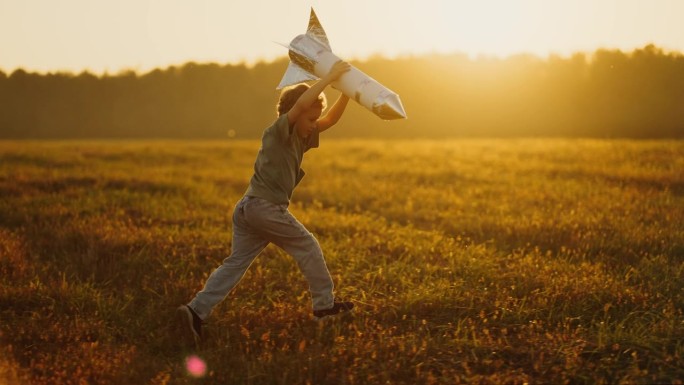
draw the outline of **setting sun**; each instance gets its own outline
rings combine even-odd
[[[490,2],[473,2],[465,6],[461,3],[453,2],[445,2],[436,16],[436,21],[441,30],[441,34],[436,37],[434,44],[439,50],[444,51],[452,50],[457,45],[461,51],[471,54],[482,53],[505,55],[510,53],[521,45],[521,26],[525,25],[524,20],[526,13],[521,5],[510,2],[501,2],[494,7]]]

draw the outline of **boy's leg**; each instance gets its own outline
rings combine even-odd
[[[188,305],[203,320],[209,316],[213,308],[236,286],[258,254],[268,245],[268,241],[254,231],[245,219],[245,198],[236,205],[233,217],[233,227],[232,250],[231,255],[210,275],[203,288]]]
[[[260,210],[249,211],[247,219],[254,228],[258,228],[264,238],[280,247],[294,258],[308,282],[312,298],[313,310],[330,309],[334,302],[333,291],[334,285],[323,256],[321,248],[317,240],[287,209],[284,205],[276,205],[263,200],[259,200]]]
[[[332,307],[334,302],[334,297],[333,293],[334,285],[325,261],[320,245],[313,235],[307,231],[309,233],[300,237],[283,237],[279,239],[274,239],[273,242],[284,250],[294,258],[297,263],[300,270],[308,281],[312,299],[312,306],[314,311],[319,310],[328,309]]]

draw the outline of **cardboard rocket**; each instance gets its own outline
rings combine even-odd
[[[294,38],[287,47],[289,51],[290,63],[277,89],[301,82],[318,79],[326,75],[335,63],[341,59],[333,53],[324,30],[312,7],[307,32]],[[365,107],[384,120],[389,120],[406,118],[405,112],[398,95],[353,66],[350,70],[331,85],[347,96]]]

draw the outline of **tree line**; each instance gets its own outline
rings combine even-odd
[[[684,56],[677,52],[666,52],[652,44],[630,52],[602,49],[589,54],[577,53],[569,57],[551,56],[543,59],[530,55],[520,55],[503,58],[482,57],[472,58],[462,54],[427,55],[390,59],[375,57],[353,64],[400,95],[408,116],[407,120],[385,122],[352,101],[338,126],[325,135],[337,137],[420,138],[465,137],[581,137],[684,138]],[[199,139],[256,138],[275,118],[275,106],[279,93],[275,89],[288,64],[287,58],[250,66],[243,64],[189,63],[139,74],[132,71],[97,76],[90,73],[31,73],[19,68],[10,73],[0,72],[0,138],[43,139],[92,138],[195,138]],[[331,104],[337,96],[336,90],[326,91]]]

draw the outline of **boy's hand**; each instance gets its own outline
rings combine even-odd
[[[291,128],[293,126],[302,113],[308,109],[313,104],[328,85],[329,85],[351,69],[351,65],[341,60],[333,65],[328,74],[323,77],[322,79],[315,83],[299,97],[293,107],[287,112],[288,122]]]
[[[348,63],[344,61],[340,60],[335,63],[328,74],[327,75],[328,80],[332,82],[333,81],[337,80],[342,75],[347,72],[351,69],[351,65]]]

